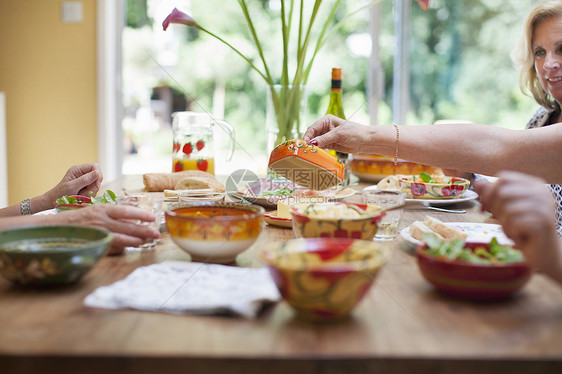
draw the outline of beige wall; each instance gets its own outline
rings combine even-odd
[[[39,195],[55,185],[71,165],[81,163],[97,161],[96,62],[96,0],[83,0],[84,18],[82,23],[68,24],[62,23],[60,15],[61,0],[0,0],[0,91],[6,92],[9,203],[13,204],[27,197]]]

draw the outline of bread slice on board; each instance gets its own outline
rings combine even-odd
[[[443,236],[432,230],[426,225],[423,222],[419,221],[415,221],[410,225],[409,230],[410,235],[414,238],[423,242],[424,241],[423,234],[425,233],[429,233],[434,235],[439,239],[442,241],[446,240],[443,237]]]
[[[203,178],[217,181],[216,180],[215,176],[209,173],[197,170],[187,170],[183,171],[170,173],[147,173],[143,175],[143,182],[147,191],[150,192],[160,192],[166,189],[174,189],[174,188],[178,182],[185,178],[192,177]]]
[[[191,177],[185,178],[179,181],[174,187],[175,190],[183,190],[206,189],[211,189],[216,192],[225,192],[225,186],[221,183],[214,179],[210,179],[193,176],[195,177]]]
[[[441,235],[444,239],[449,241],[456,239],[466,239],[467,234],[452,227],[446,225],[441,221],[435,218],[430,216],[426,216],[423,223],[433,231]]]

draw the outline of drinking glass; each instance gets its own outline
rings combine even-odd
[[[406,193],[395,190],[367,190],[362,192],[364,204],[369,204],[376,205],[384,209],[399,205],[404,204],[406,197]],[[374,239],[377,240],[394,240],[397,236],[399,227],[403,212],[402,208],[386,212],[386,213],[378,224],[378,229]]]
[[[149,222],[137,221],[138,224],[148,226],[159,231],[162,218],[162,197],[153,194],[145,193],[147,194],[142,194],[122,196],[116,198],[116,204],[134,206],[149,211],[155,216],[155,221]],[[154,248],[158,242],[158,239],[149,238],[145,243],[137,247],[128,247],[125,249],[135,249],[137,250]]]

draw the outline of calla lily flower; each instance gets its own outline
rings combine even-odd
[[[281,28],[283,44],[283,55],[282,70],[278,81],[271,73],[262,46],[262,42],[256,29],[247,5],[247,0],[237,0],[249,28],[249,32],[254,42],[258,56],[252,59],[249,58],[226,40],[200,25],[191,17],[175,8],[165,19],[162,24],[165,31],[172,22],[195,28],[215,38],[230,48],[247,62],[251,68],[259,74],[269,86],[279,131],[275,143],[276,145],[293,138],[293,127],[300,134],[300,104],[302,87],[306,85],[313,63],[318,52],[326,42],[346,21],[359,12],[384,0],[372,0],[356,9],[340,20],[335,20],[336,11],[343,0],[334,1],[327,17],[321,20],[320,31],[314,43],[315,35],[312,31],[323,0],[315,0],[310,14],[303,14],[304,1],[300,1],[300,9],[293,9],[293,0],[287,8],[285,4],[289,0],[280,0],[281,6]],[[296,40],[296,61],[293,78],[289,76],[289,61],[290,57],[289,44]],[[293,12],[298,23],[298,38],[290,38]],[[428,9],[430,0],[416,0],[423,11]],[[279,82],[282,88],[279,93],[275,89],[275,82]],[[267,34],[260,36],[267,39]]]
[[[198,27],[198,25],[193,18],[177,9],[178,8],[174,8],[170,14],[166,17],[162,24],[164,32],[166,31],[170,23],[177,23],[192,27]]]
[[[418,3],[422,10],[427,11],[429,7],[430,0],[417,0]]]

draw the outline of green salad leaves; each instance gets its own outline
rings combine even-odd
[[[421,172],[419,176],[422,181],[426,183],[450,183],[451,179],[447,177],[441,177],[439,178],[443,180],[438,181],[434,179],[431,175],[425,172]],[[462,180],[457,180],[452,183],[453,184],[462,184],[466,181]],[[415,178],[414,176],[414,180],[415,182]]]
[[[423,238],[428,247],[425,252],[435,256],[444,257],[451,261],[458,260],[475,264],[490,265],[518,262],[524,261],[523,254],[518,250],[511,247],[499,244],[496,238],[492,238],[488,246],[489,250],[484,247],[476,247],[474,250],[465,246],[465,241],[458,239],[450,242],[442,241],[434,235],[430,233],[424,233]]]
[[[75,204],[90,205],[103,203],[116,204],[116,196],[114,192],[110,190],[107,190],[101,195],[97,197],[92,197],[93,193],[91,191],[89,194],[90,202],[83,201],[71,196],[64,196],[56,200],[56,205],[71,204]]]
[[[436,183],[436,182],[432,177],[430,174],[423,172],[421,173],[420,174],[420,180],[421,178],[423,182],[428,183]]]
[[[286,196],[290,196],[295,190],[296,189],[291,189],[284,187],[273,190],[262,192],[262,196],[266,197],[273,196],[279,196],[281,197]]]

